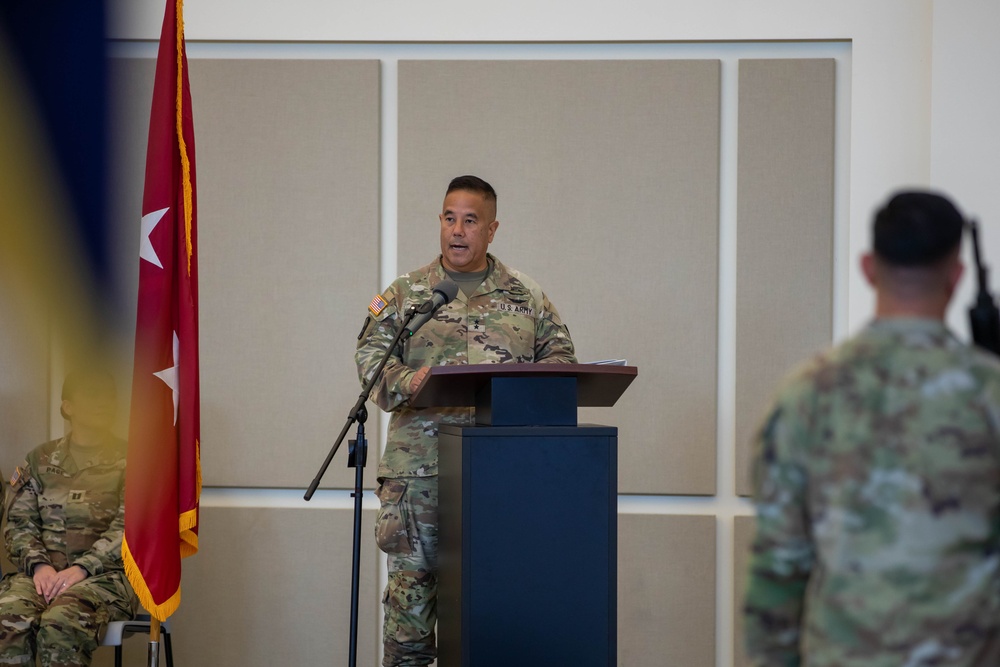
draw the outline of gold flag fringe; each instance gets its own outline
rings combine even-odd
[[[182,184],[184,200],[184,214],[187,266],[187,272],[190,277],[193,252],[192,226],[193,212],[193,190],[190,171],[190,161],[186,144],[183,133],[183,84],[184,74],[183,65],[184,43],[183,0],[176,0],[176,48],[177,70],[176,95],[176,132],[179,144],[182,172]]]
[[[122,552],[125,572],[143,608],[153,617],[160,621],[164,621],[177,610],[181,599],[180,585],[176,592],[167,600],[161,604],[156,603],[140,569],[134,559],[128,546],[126,539],[123,535],[122,546]]]

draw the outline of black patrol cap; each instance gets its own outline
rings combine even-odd
[[[949,199],[941,195],[925,191],[904,191],[896,194],[876,213],[872,229],[874,253],[881,259],[893,265],[911,267],[932,265],[945,258],[959,246],[965,221],[961,214]]]

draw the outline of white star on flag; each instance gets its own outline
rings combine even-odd
[[[141,217],[141,221],[140,258],[148,261],[158,267],[163,268],[154,248],[149,238],[150,234],[165,214],[170,209],[168,207],[147,214]]]
[[[173,404],[174,410],[173,419],[173,423],[176,427],[179,395],[178,386],[178,369],[179,363],[178,359],[179,345],[179,340],[176,332],[173,332],[173,366],[153,374],[166,384],[172,391]]]

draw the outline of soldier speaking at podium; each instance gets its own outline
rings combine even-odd
[[[754,473],[757,522],[745,608],[747,648],[754,665],[832,667],[926,666],[981,667],[1000,665],[1000,363],[994,356],[959,341],[944,325],[945,314],[963,270],[958,253],[965,221],[950,201],[933,193],[907,192],[894,196],[874,217],[872,253],[863,257],[863,273],[876,292],[876,318],[856,336],[817,358],[787,380],[758,437]]]
[[[384,665],[428,665],[434,661],[437,581],[437,428],[439,423],[472,424],[472,408],[414,409],[408,403],[433,365],[509,363],[576,363],[570,333],[537,282],[502,263],[487,252],[498,227],[496,193],[490,184],[475,176],[460,176],[449,184],[440,216],[441,255],[427,266],[397,278],[385,292],[374,299],[357,347],[356,360],[362,385],[366,382],[389,347],[405,310],[429,300],[436,285],[450,278],[460,287],[458,295],[396,348],[370,398],[391,415],[386,446],[378,470],[380,509],[376,522],[376,543],[388,556],[388,584],[384,597]]]

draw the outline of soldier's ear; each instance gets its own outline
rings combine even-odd
[[[862,272],[865,277],[867,282],[874,288],[877,288],[878,284],[878,272],[877,261],[873,253],[868,252],[862,255],[860,262]]]
[[[70,400],[63,400],[60,405],[60,413],[64,420],[70,420],[72,415],[72,406]]]

